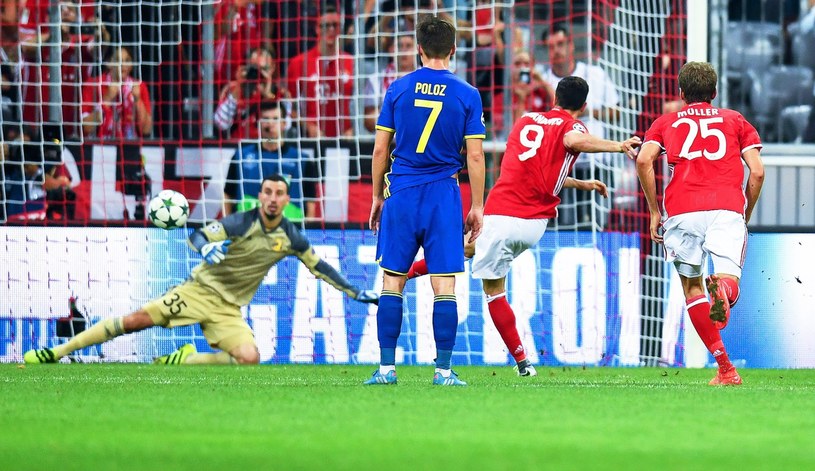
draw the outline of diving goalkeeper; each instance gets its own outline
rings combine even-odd
[[[290,199],[288,184],[282,176],[274,175],[263,179],[258,197],[261,206],[255,211],[236,213],[194,231],[187,243],[205,259],[192,272],[190,279],[127,316],[103,320],[59,346],[27,351],[24,356],[25,363],[53,363],[76,350],[107,341],[124,334],[139,331],[154,326],[171,327],[199,324],[208,343],[220,353],[198,353],[192,344],[184,345],[173,353],[157,358],[153,363],[168,364],[258,364],[260,357],[253,333],[241,314],[240,307],[249,303],[271,267],[287,256],[293,255],[299,258],[317,278],[322,279],[359,302],[377,304],[379,297],[375,292],[356,288],[330,265],[318,257],[303,234],[282,214]]]

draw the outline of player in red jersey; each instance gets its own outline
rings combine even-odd
[[[728,358],[719,331],[727,324],[730,308],[739,298],[739,284],[747,241],[747,224],[758,199],[764,179],[764,170],[760,157],[761,141],[755,128],[737,111],[712,106],[711,102],[716,95],[717,75],[710,63],[690,62],[681,67],[678,77],[681,98],[685,105],[680,111],[666,114],[657,119],[646,133],[645,142],[637,158],[637,171],[650,210],[650,232],[653,240],[664,245],[667,261],[673,262],[680,277],[686,300],[688,313],[696,331],[718,363],[718,372],[710,385],[741,385],[741,378]],[[662,153],[667,156],[671,177],[664,196],[665,222],[658,206],[653,163]],[[708,254],[712,259],[715,273],[705,280],[711,301],[706,298],[702,276],[706,271]],[[745,190],[743,186],[744,173],[743,160],[750,172]]]
[[[350,117],[350,98],[353,94],[354,58],[339,47],[339,38],[343,20],[330,3],[323,11],[319,21],[318,44],[293,58],[288,65],[287,86],[290,93],[299,101],[299,115],[302,120],[306,138],[349,136],[354,135]]]
[[[517,330],[515,315],[506,298],[506,277],[512,261],[527,249],[537,244],[544,233],[550,219],[556,218],[561,188],[571,187],[586,191],[598,191],[604,198],[608,195],[606,185],[598,180],[578,180],[568,176],[572,169],[579,153],[624,152],[631,156],[640,143],[640,138],[632,137],[625,141],[612,141],[591,136],[577,117],[584,111],[589,87],[584,79],[572,76],[561,80],[555,93],[555,107],[546,113],[525,113],[514,125],[510,133],[501,165],[500,177],[487,197],[482,234],[476,241],[472,270],[473,278],[481,279],[491,318],[509,351],[517,363],[516,368],[520,376],[533,376],[537,374],[528,359]],[[423,260],[415,263],[409,274],[415,276],[422,274]]]

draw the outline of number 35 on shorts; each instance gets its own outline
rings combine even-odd
[[[167,309],[166,312],[171,316],[175,316],[179,315],[184,308],[188,305],[182,300],[180,294],[176,291],[172,291],[174,292],[169,293],[163,297],[162,302]]]

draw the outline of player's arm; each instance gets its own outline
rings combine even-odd
[[[602,196],[606,198],[608,197],[608,190],[606,185],[602,182],[598,180],[582,180],[571,177],[567,177],[563,185],[564,188],[574,188],[583,191],[597,191]]]
[[[290,241],[292,254],[296,256],[309,270],[315,277],[326,282],[336,289],[347,294],[347,295],[360,302],[378,304],[379,295],[373,291],[360,289],[353,285],[341,274],[332,266],[320,258],[316,253],[306,237],[301,233],[299,229],[285,219],[282,227]]]
[[[243,213],[236,213],[226,217],[218,221],[214,221],[202,228],[196,229],[190,236],[187,242],[191,249],[201,254],[205,261],[211,265],[219,263],[224,259],[228,251],[228,247],[232,242],[231,237],[244,233],[252,222],[255,212],[245,212]]]
[[[388,152],[394,135],[393,130],[388,129],[378,125],[375,138],[375,142],[372,157],[372,203],[369,221],[369,226],[375,233],[379,230],[382,206],[383,206],[385,197],[384,193],[385,187],[384,177],[388,167]]]
[[[296,255],[315,277],[326,282],[336,289],[347,294],[347,295],[360,302],[378,304],[379,295],[371,290],[363,290],[354,286],[340,273],[332,266],[320,258],[310,246],[305,250]]]
[[[635,149],[641,145],[641,141],[639,137],[633,136],[624,141],[616,141],[598,138],[587,133],[575,131],[570,131],[565,134],[563,138],[563,143],[566,148],[578,152],[590,153],[611,152],[616,152],[625,153],[632,159],[635,154]]]
[[[473,242],[477,238],[481,231],[483,223],[484,201],[485,175],[485,159],[483,151],[483,141],[479,138],[466,139],[467,163],[467,168],[471,192],[471,208],[465,223],[465,232],[470,232],[469,242]]]
[[[745,191],[745,195],[747,199],[747,206],[745,210],[745,223],[748,223],[750,219],[755,206],[758,200],[764,181],[764,168],[763,163],[760,157],[760,152],[758,148],[754,147],[749,149],[742,154],[742,158],[750,171],[747,182]]]
[[[651,239],[658,243],[662,243],[662,236],[657,232],[661,223],[661,215],[657,199],[656,182],[654,168],[654,162],[659,157],[662,152],[662,148],[654,142],[646,142],[640,150],[636,160],[637,172],[648,206],[651,219],[650,224]]]

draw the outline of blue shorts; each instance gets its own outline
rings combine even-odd
[[[384,203],[377,245],[377,259],[380,265],[385,271],[398,274],[406,274],[410,268],[418,251],[419,247],[423,247],[429,275],[451,275],[464,272],[462,202],[457,180],[451,177],[441,180],[403,189],[387,198]]]

